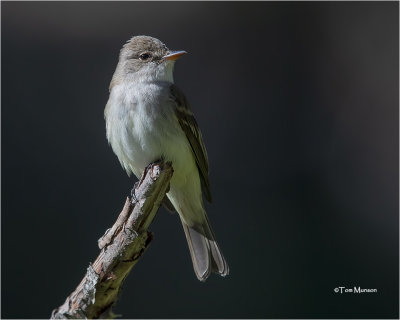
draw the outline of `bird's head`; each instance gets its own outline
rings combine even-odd
[[[183,51],[172,51],[167,48],[164,43],[157,39],[149,36],[135,36],[126,43],[121,50],[119,60],[119,65],[117,68],[123,77],[134,77],[135,81],[164,81],[173,82],[173,69],[175,60],[177,59],[187,52]]]

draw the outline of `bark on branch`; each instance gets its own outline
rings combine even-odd
[[[169,182],[174,172],[170,163],[159,162],[149,166],[135,187],[133,200],[127,198],[121,213],[112,228],[108,229],[103,237],[98,242],[101,251],[94,263],[89,265],[86,275],[76,289],[67,298],[63,305],[52,311],[51,319],[81,318],[115,318],[112,308],[116,301],[121,288],[126,277],[149,245],[152,239],[152,234],[147,230],[153,219],[169,187]]]

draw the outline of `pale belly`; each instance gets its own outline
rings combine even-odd
[[[110,100],[106,110],[107,137],[115,153],[128,174],[132,173],[139,179],[147,166],[155,161],[163,159],[172,163],[174,171],[170,184],[170,190],[167,195],[185,222],[189,225],[199,222],[204,219],[202,215],[203,210],[200,180],[198,170],[191,147],[175,116],[171,105],[166,104],[162,106],[164,112],[159,112],[152,106],[147,106],[143,104],[110,104]]]

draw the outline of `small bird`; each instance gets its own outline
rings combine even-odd
[[[173,71],[175,61],[187,52],[183,51],[171,51],[158,39],[147,36],[134,36],[121,49],[118,63],[110,84],[110,95],[104,111],[105,117],[107,138],[113,150],[126,172],[140,178],[149,164],[161,159],[172,162],[174,173],[170,182],[170,189],[166,196],[166,206],[177,211],[180,217],[187,240],[196,276],[201,281],[205,281],[212,271],[225,277],[229,272],[229,267],[216,240],[205,211],[202,195],[211,203],[208,157],[199,128],[186,98],[180,89],[174,84]]]

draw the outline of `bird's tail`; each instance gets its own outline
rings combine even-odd
[[[205,281],[212,272],[225,276],[229,274],[229,267],[216,241],[208,220],[206,216],[205,217],[204,224],[190,227],[182,220],[183,228],[186,236],[195,273],[197,277],[200,281]]]

